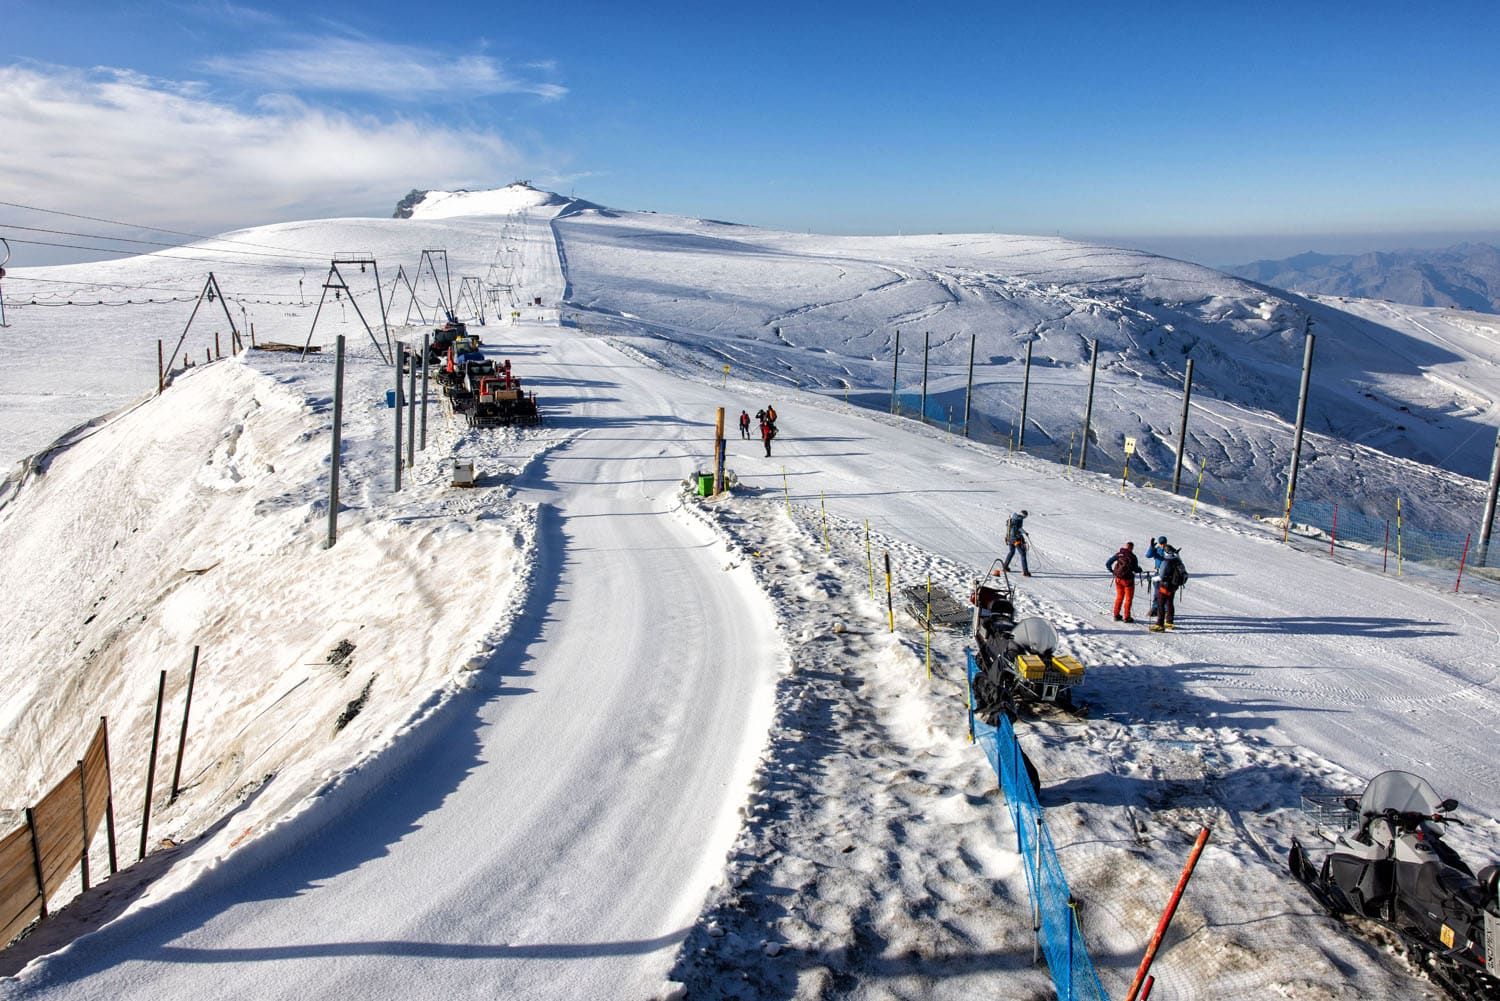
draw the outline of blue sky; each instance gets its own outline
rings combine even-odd
[[[1110,238],[1222,264],[1268,254],[1413,245],[1500,234],[1500,56],[1500,5],[1324,2],[1279,5],[1186,3],[972,4],[582,4],[527,7],[489,3],[91,3],[6,0],[0,44],[0,121],[13,140],[0,146],[3,199],[198,231],[324,214],[385,214],[409,187],[500,185],[516,177],[608,204],[820,232],[1006,231]]]

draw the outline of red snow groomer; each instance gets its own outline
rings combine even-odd
[[[468,375],[469,387],[474,397],[472,409],[468,411],[469,425],[475,427],[494,427],[523,424],[540,424],[540,416],[534,392],[529,395],[521,386],[520,379],[512,373],[509,358],[497,369],[493,362],[470,363]],[[480,366],[488,366],[487,372]]]

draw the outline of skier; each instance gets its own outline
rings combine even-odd
[[[1030,577],[1027,554],[1028,542],[1023,524],[1028,512],[1024,509],[1011,515],[1006,527],[1006,541],[1009,547],[1002,565],[1003,569],[1008,573],[1011,560],[1018,551],[1020,555],[1023,577]]]
[[[749,429],[750,421],[750,417],[747,411],[742,410],[739,419],[739,426],[743,439],[749,440],[750,436]]]
[[[771,456],[771,442],[776,434],[776,429],[774,423],[767,421],[761,424],[760,429],[761,435],[764,445],[766,458]]]
[[[1175,593],[1187,582],[1188,574],[1177,550],[1172,546],[1163,544],[1164,555],[1162,567],[1156,589],[1158,597],[1157,621],[1150,627],[1151,631],[1158,632],[1174,629]]]
[[[1122,621],[1121,609],[1123,604],[1123,621],[1129,623],[1135,622],[1131,614],[1135,587],[1135,579],[1141,568],[1134,551],[1134,543],[1129,541],[1105,562],[1105,568],[1114,576],[1115,594],[1113,610],[1114,621]]]
[[[1154,571],[1149,578],[1151,585],[1151,606],[1148,613],[1148,618],[1155,618],[1158,613],[1157,585],[1161,578],[1161,570],[1165,555],[1164,548],[1168,541],[1166,536],[1162,535],[1152,540],[1148,545],[1146,557],[1154,561]]]

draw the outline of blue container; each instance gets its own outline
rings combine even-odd
[[[388,389],[385,394],[386,400],[386,404],[388,408],[395,408],[396,404],[396,391],[393,389]]]

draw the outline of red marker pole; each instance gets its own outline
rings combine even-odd
[[[1147,949],[1125,1001],[1136,1001],[1159,947],[1173,918],[1183,892],[1210,835],[1211,827],[1205,825],[1200,832],[1176,886]]]
[[[1466,561],[1467,554],[1473,533],[1466,534],[1466,539],[1461,557],[1458,573],[1458,577],[1455,586],[1455,594],[1459,591],[1461,584],[1462,576]]]

